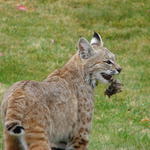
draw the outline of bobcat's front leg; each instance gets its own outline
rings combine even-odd
[[[87,126],[83,126],[79,127],[76,133],[72,138],[69,144],[66,149],[67,150],[86,150],[88,149],[89,137],[89,133],[90,127],[89,129],[88,124],[87,122]]]
[[[75,126],[73,134],[72,139],[71,138],[69,145],[71,146],[67,146],[67,149],[65,150],[87,150],[88,145],[89,141],[89,134],[91,126],[92,117],[93,109],[93,101],[92,99],[88,99],[82,98],[79,100],[78,115],[78,120],[76,126]]]
[[[74,137],[72,141],[71,140],[71,144],[68,144],[71,146],[68,146],[66,150],[87,150],[88,142],[88,140],[83,138],[80,136],[78,137]]]

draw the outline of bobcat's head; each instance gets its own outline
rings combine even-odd
[[[102,39],[100,35],[98,33],[94,33],[93,37],[90,44],[85,38],[80,38],[78,44],[78,53],[81,59],[84,69],[86,75],[86,79],[94,88],[95,86],[97,81],[100,81],[104,83],[108,83],[112,80],[113,76],[120,73],[121,72],[121,68],[116,62],[115,55],[111,52],[105,47],[103,45]]]

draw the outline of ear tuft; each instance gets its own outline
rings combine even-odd
[[[100,35],[96,32],[94,32],[93,37],[97,39],[99,42],[101,39]]]
[[[88,59],[91,55],[92,57],[93,51],[93,50],[90,44],[86,39],[82,37],[82,38],[79,39],[78,46],[79,54],[82,59]]]
[[[91,41],[91,45],[103,46],[103,42],[101,36],[96,32],[94,32],[93,37]]]

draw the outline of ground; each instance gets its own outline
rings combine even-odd
[[[123,82],[124,86],[123,92],[110,98],[103,95],[106,85],[99,85],[96,90],[95,95],[95,110],[91,135],[90,140],[89,150],[148,150],[150,146],[150,101],[149,103],[150,95],[149,93],[150,89],[150,71],[149,67],[150,61],[150,48],[149,44],[150,40],[150,4],[148,0],[93,0],[70,0],[66,1],[62,0],[44,0],[28,1],[0,0],[0,85],[0,99],[4,90],[13,83],[20,80],[43,80],[51,71],[64,65],[67,61],[76,51],[76,43],[80,36],[83,36],[90,40],[93,31],[99,32],[103,39],[104,45],[117,55],[117,60],[123,69],[122,73],[118,77]],[[0,125],[0,150],[2,150],[2,128]],[[24,11],[19,10],[19,5],[24,5],[27,9]]]

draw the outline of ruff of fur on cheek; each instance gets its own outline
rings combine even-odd
[[[95,88],[97,86],[97,82],[94,78],[93,80],[93,76],[91,72],[90,74],[87,75],[85,79],[85,82],[91,86],[93,88]]]

